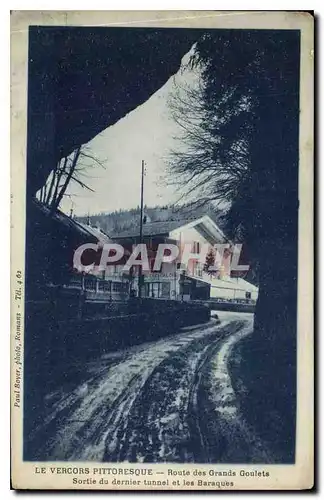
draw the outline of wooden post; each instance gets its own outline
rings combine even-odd
[[[141,181],[141,195],[140,216],[140,228],[139,243],[142,244],[143,240],[143,208],[144,180],[144,160],[142,160]],[[139,266],[138,281],[138,297],[141,298],[142,294],[142,266]]]

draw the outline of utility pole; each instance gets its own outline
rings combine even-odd
[[[139,243],[142,244],[143,242],[143,217],[144,187],[144,160],[142,160],[141,177],[141,194],[140,215],[140,228]],[[139,266],[138,281],[138,297],[141,298],[142,294],[142,266]]]

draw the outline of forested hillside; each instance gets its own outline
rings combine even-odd
[[[166,206],[144,207],[144,212],[147,222],[153,222],[171,220],[195,219],[207,214],[223,229],[225,225],[225,214],[216,208],[212,204],[202,207],[193,207],[189,205],[177,206]],[[140,206],[129,210],[121,210],[109,213],[102,213],[91,215],[80,216],[76,218],[79,222],[88,223],[88,220],[92,226],[98,227],[110,236],[115,235],[122,231],[139,227],[140,211]]]

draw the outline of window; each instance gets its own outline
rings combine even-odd
[[[123,265],[117,264],[115,265],[114,266],[114,274],[118,274],[116,275],[122,274]]]
[[[200,251],[200,243],[198,242],[194,242],[193,247],[193,251],[194,253],[198,253],[199,255]]]
[[[160,298],[163,294],[163,287],[164,283],[158,282],[154,282],[150,283],[146,283],[146,294],[148,297],[155,298]],[[165,283],[168,285],[169,285],[169,283]]]
[[[118,282],[113,282],[113,289],[112,287],[113,292],[120,292],[122,289],[122,283]]]
[[[112,291],[116,293],[128,293],[129,285],[129,283],[127,282],[117,282],[113,281],[112,284]]]
[[[161,283],[162,287],[162,297],[170,298],[170,290],[171,286],[169,282],[163,282]]]
[[[94,278],[86,277],[84,281],[84,284],[85,290],[91,291],[95,291],[96,289],[96,280]]]
[[[194,273],[195,275],[201,277],[202,275],[203,267],[200,262],[195,262],[194,269]]]

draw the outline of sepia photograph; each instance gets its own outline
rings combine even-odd
[[[13,255],[12,366],[12,412],[20,442],[13,456],[34,475],[32,488],[60,488],[58,481],[64,476],[65,488],[212,489],[245,489],[235,482],[247,480],[252,489],[273,488],[277,466],[290,466],[291,475],[301,456],[298,451],[298,407],[305,396],[309,434],[304,432],[306,461],[301,464],[305,479],[299,487],[312,487],[312,457],[312,308],[306,305],[312,289],[299,273],[302,230],[312,226],[312,113],[308,130],[301,129],[301,98],[306,95],[301,64],[304,30],[308,31],[307,50],[312,49],[313,17],[306,13],[279,13],[260,27],[223,23],[177,26],[169,24],[122,25],[107,23],[77,22],[81,13],[54,12],[38,15],[16,11],[12,21],[26,23],[26,50],[21,56],[21,45],[12,41],[12,58],[24,58],[25,87],[20,87],[20,71],[12,69],[12,98],[23,90],[26,119],[19,131],[26,139],[15,144],[19,126],[12,126],[12,149],[24,152],[11,171],[18,184],[15,192],[17,260]],[[17,465],[15,483],[27,488],[27,472],[20,477]],[[299,316],[304,305],[306,322],[300,338]],[[302,155],[303,133],[308,132],[306,157]],[[294,483],[283,476],[277,484],[285,488]],[[312,85],[312,66],[310,62],[305,83]],[[306,163],[305,180],[301,181],[301,161]],[[299,370],[305,394],[300,396]],[[312,107],[312,87],[308,92],[310,111]],[[307,358],[301,361],[299,348]]]

